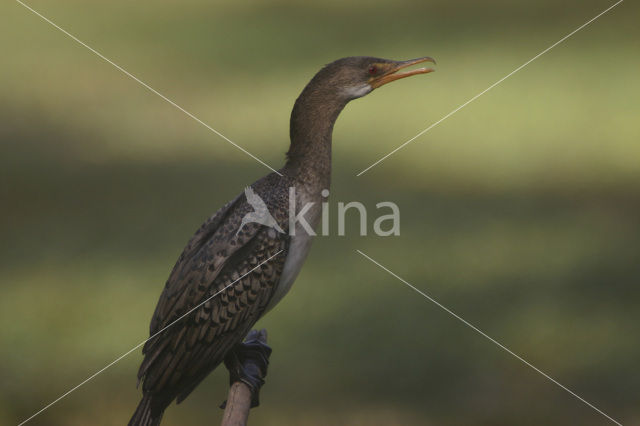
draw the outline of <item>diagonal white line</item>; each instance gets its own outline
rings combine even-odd
[[[234,142],[224,135],[191,113],[132,74],[105,56],[82,41],[59,26],[20,0],[15,1],[57,29],[104,60],[129,77],[179,110],[229,143],[263,165],[282,177],[282,174],[248,151]]]
[[[48,404],[25,420],[21,422],[18,426],[23,425],[31,420],[73,392],[115,364],[143,345],[148,341],[154,338],[181,320],[212,299],[219,294],[223,292],[230,287],[276,256],[283,252],[283,250],[281,250],[276,253],[250,270],[246,273],[194,307],[184,314],[163,328],[135,346],[78,384]]]
[[[581,30],[624,1],[620,0],[609,7],[602,12],[579,27],[556,42],[514,70],[494,83],[484,90],[459,106],[411,138],[358,173],[356,176],[360,176],[412,142],[430,130],[492,89],[514,74],[557,46],[576,33]]]
[[[414,286],[360,250],[355,250],[361,255],[415,291],[464,324],[492,342],[499,347],[549,380],[611,421],[617,425],[622,426],[622,424],[617,421],[557,381],[541,370],[536,367],[484,332],[440,303],[436,300]]]

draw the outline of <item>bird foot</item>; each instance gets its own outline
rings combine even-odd
[[[239,382],[245,383],[250,389],[252,395],[251,408],[259,406],[259,390],[265,382],[269,360],[272,349],[266,344],[267,334],[266,329],[259,330],[253,330],[249,332],[244,342],[239,343],[232,348],[224,359],[224,363],[230,374],[230,385]],[[225,408],[226,400],[220,407]]]

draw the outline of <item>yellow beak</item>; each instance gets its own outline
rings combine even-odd
[[[436,71],[432,68],[420,68],[400,73],[396,73],[400,70],[419,63],[430,62],[436,64],[435,60],[429,56],[405,61],[399,61],[394,64],[383,74],[379,76],[372,77],[369,82],[373,89],[380,87],[390,82],[400,79],[419,74],[424,74]]]

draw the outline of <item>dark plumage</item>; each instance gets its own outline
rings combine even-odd
[[[222,362],[228,352],[243,339],[260,317],[283,297],[295,279],[310,247],[311,239],[302,227],[296,226],[295,235],[291,235],[289,220],[289,188],[296,189],[296,213],[307,203],[314,203],[304,218],[314,229],[318,222],[323,189],[329,189],[331,164],[331,136],[334,123],[344,106],[351,100],[365,95],[375,88],[401,77],[432,71],[424,68],[396,75],[398,70],[414,63],[433,60],[429,58],[401,62],[369,57],[351,57],[336,61],[326,66],[316,74],[297,99],[291,115],[291,143],[285,166],[279,171],[282,175],[271,173],[251,185],[253,192],[261,197],[284,233],[256,223],[246,223],[238,233],[243,217],[253,210],[243,193],[223,207],[205,222],[188,243],[169,276],[152,318],[149,332],[152,336],[210,297],[237,280],[234,284],[147,342],[143,349],[144,359],[137,376],[142,383],[143,398],[130,421],[129,425],[158,425],[166,407],[175,399],[178,403],[185,399],[204,378]],[[255,270],[250,270],[274,255],[274,257]]]

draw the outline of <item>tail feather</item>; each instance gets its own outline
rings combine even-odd
[[[128,424],[128,426],[159,426],[166,406],[157,404],[152,399],[152,395],[148,394],[145,394],[139,404],[136,410]]]

